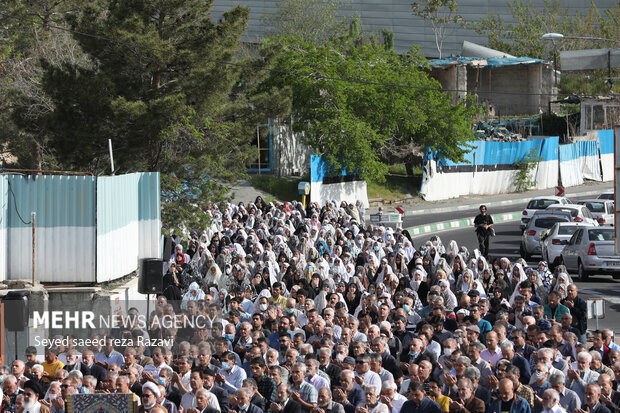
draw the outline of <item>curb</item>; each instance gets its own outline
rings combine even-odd
[[[422,214],[437,213],[442,213],[455,211],[472,210],[477,210],[482,203],[482,201],[475,204],[471,204],[447,207],[417,210],[413,210],[405,211],[405,216],[413,216]],[[521,203],[525,203],[530,200],[532,196],[526,197],[528,198],[513,199],[501,201],[488,202],[484,204],[490,207],[495,206],[502,206]],[[572,194],[572,196],[580,196],[578,197],[596,195],[601,193],[600,189],[593,191],[589,191]]]
[[[459,220],[438,222],[414,227],[406,228],[412,236],[419,235],[427,233],[436,232],[452,229],[467,227],[473,227],[474,218],[468,218]],[[494,223],[505,222],[520,220],[522,215],[522,211],[516,211],[502,214],[492,215]]]

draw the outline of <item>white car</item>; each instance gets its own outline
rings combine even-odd
[[[563,249],[568,244],[571,237],[579,228],[584,226],[584,224],[576,222],[557,222],[547,231],[542,232],[540,235],[540,239],[542,260],[547,262],[551,268],[555,267],[558,263]]]
[[[600,194],[597,198],[600,199],[614,200],[614,190],[609,190]]]
[[[596,227],[588,226],[579,228],[573,235],[563,250],[560,259],[570,272],[577,272],[581,281],[586,281],[591,274],[598,273],[611,273],[615,279],[620,278],[620,256],[615,255],[614,248],[615,229],[608,227]]]
[[[527,225],[522,235],[520,247],[520,253],[521,257],[528,261],[530,260],[532,255],[536,255],[541,254],[541,234],[546,232],[558,222],[562,222],[571,223],[573,219],[569,211],[555,211],[546,210],[542,211],[536,211]]]
[[[591,212],[594,218],[598,221],[599,225],[613,226],[615,218],[614,217],[615,212],[614,201],[600,198],[602,199],[595,199],[579,200],[577,204],[585,205]]]
[[[527,225],[532,216],[536,211],[543,210],[554,204],[565,205],[570,204],[570,202],[567,198],[558,196],[539,196],[531,199],[528,203],[526,207],[522,212],[522,216],[521,220],[520,229],[523,231]]]
[[[594,226],[598,226],[599,224],[595,217],[594,217],[589,209],[584,205],[575,204],[561,205],[556,204],[548,207],[547,210],[552,211],[566,211],[570,212],[574,222],[580,222],[585,224]]]

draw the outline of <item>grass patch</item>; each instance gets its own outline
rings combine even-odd
[[[297,187],[300,180],[298,179],[290,179],[279,177],[264,175],[255,175],[250,177],[250,182],[254,187],[271,195],[276,199],[283,201],[301,200],[301,197],[298,193]],[[273,201],[273,199],[265,199],[265,201],[269,202]]]
[[[408,177],[398,176],[386,176],[386,181],[383,183],[378,183],[370,181],[367,182],[368,194],[368,198],[381,198],[387,200],[392,200],[401,199],[407,196],[418,196],[421,183],[421,176]]]
[[[392,200],[401,199],[407,196],[418,196],[421,183],[422,175],[420,170],[420,174],[413,176],[398,176],[386,175],[386,181],[382,183],[367,181],[368,195],[369,198],[381,198],[387,200]],[[297,185],[303,179],[290,179],[266,175],[255,175],[250,177],[250,181],[252,186],[270,195],[263,200],[270,202],[277,200],[284,201],[301,200],[301,196],[298,194]]]
[[[405,165],[406,164],[397,164],[389,166],[388,171],[389,174],[403,175],[407,175],[407,171]],[[416,176],[421,176],[422,174],[422,167],[420,166],[415,166],[413,170],[413,175]]]

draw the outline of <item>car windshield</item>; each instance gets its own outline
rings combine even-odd
[[[586,202],[584,203],[583,203],[591,212],[596,213],[605,213],[605,204],[602,202]]]
[[[545,209],[549,206],[558,203],[558,201],[553,199],[532,199],[528,204],[526,209]]]
[[[580,227],[574,226],[560,226],[558,231],[558,235],[571,235]]]
[[[572,218],[573,216],[573,218],[577,217],[579,211],[577,209],[567,208],[553,208],[554,211],[562,211],[569,212]]]
[[[552,216],[552,217],[537,218],[535,221],[534,226],[539,228],[543,228],[547,229],[552,227],[555,223],[560,222],[568,222],[568,219],[564,217],[556,217]]]
[[[588,230],[588,234],[590,241],[614,241],[614,228],[598,228],[596,229],[592,229]]]
[[[614,194],[612,193],[604,193],[598,196],[599,199],[610,199],[610,200],[614,199]]]

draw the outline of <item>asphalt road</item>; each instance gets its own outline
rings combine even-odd
[[[422,214],[410,216],[405,216],[403,219],[403,228],[408,228],[431,223],[470,218],[475,217],[478,213],[478,209],[461,211],[457,210],[449,212],[428,214]],[[522,203],[517,203],[506,205],[489,207],[489,212],[491,215],[507,213],[518,211],[522,211],[526,206],[527,202]],[[575,202],[582,199],[590,199],[595,197],[593,196],[575,196],[577,195],[569,197],[571,201]]]
[[[620,281],[616,281],[609,275],[592,275],[588,282],[577,281],[577,275],[570,273],[573,280],[578,287],[580,296],[584,299],[604,298],[606,317],[599,320],[599,328],[609,328],[613,330],[617,329],[620,324]],[[521,234],[518,221],[499,223],[494,226],[496,230],[496,236],[490,240],[490,256],[508,257],[512,261],[519,258],[519,249]],[[477,240],[473,228],[461,228],[438,232],[443,244],[447,245],[450,240],[455,240],[459,246],[464,245],[471,251],[477,247]],[[430,233],[413,237],[414,245],[419,245],[425,242],[430,238]],[[592,330],[596,329],[596,320],[592,319],[587,326]],[[540,256],[535,256],[530,263],[536,265]]]

